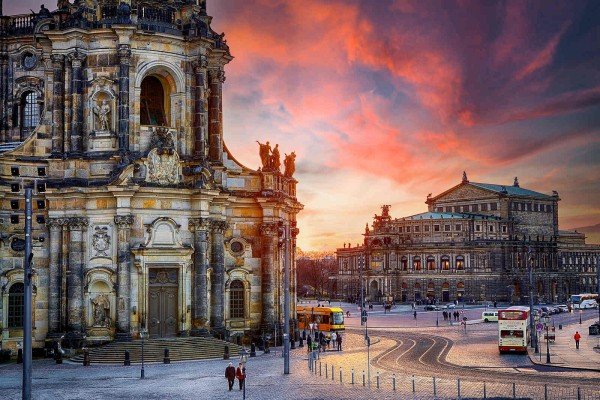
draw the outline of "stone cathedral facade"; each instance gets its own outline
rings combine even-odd
[[[283,269],[286,256],[291,267],[291,293],[295,293],[295,260],[296,214],[304,207],[297,201],[293,151],[281,164],[278,153],[265,144],[259,148],[263,166],[256,171],[238,163],[224,144],[222,96],[226,64],[233,60],[223,34],[212,31],[204,0],[81,0],[74,3],[59,0],[54,12],[43,7],[32,15],[0,16],[0,329],[3,348],[14,348],[23,335],[24,196],[11,190],[14,184],[35,186],[33,213],[33,327],[34,347],[43,347],[46,340],[63,336],[101,341],[137,337],[141,329],[147,329],[151,337],[216,334],[222,337],[250,335],[281,328],[283,321]],[[291,296],[291,311],[295,310],[295,296]]]
[[[544,194],[521,187],[516,177],[512,185],[504,185],[470,182],[464,172],[462,182],[436,196],[429,195],[426,200],[428,211],[419,214],[392,219],[389,206],[383,206],[381,215],[375,215],[372,225],[365,228],[363,243],[337,249],[338,275],[332,278],[336,285],[337,297],[358,300],[362,289],[367,300],[375,302],[386,301],[413,302],[418,304],[496,301],[529,304],[529,267],[533,269],[532,291],[535,303],[565,303],[571,294],[596,293],[598,286],[597,270],[600,259],[600,245],[586,244],[584,234],[572,231],[559,230],[558,215],[559,193]]]

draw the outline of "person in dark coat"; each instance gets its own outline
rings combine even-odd
[[[308,335],[307,340],[307,342],[308,352],[312,351],[312,335]]]
[[[243,388],[245,377],[245,373],[243,363],[240,362],[237,369],[236,370],[236,376],[238,380],[239,384],[239,389],[242,390]]]
[[[230,362],[226,368],[225,373],[225,377],[227,378],[229,387],[229,391],[231,391],[235,382],[236,372],[235,368],[231,362]]]
[[[343,334],[339,333],[337,339],[337,349],[338,351],[342,351],[342,335]]]

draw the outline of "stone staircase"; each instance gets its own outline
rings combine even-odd
[[[191,337],[189,338],[154,339],[144,340],[144,362],[163,362],[164,354],[164,349],[169,349],[169,357],[171,362],[178,361],[206,359],[223,358],[225,345],[229,346],[230,357],[235,360],[239,355],[241,347],[232,343],[226,342],[218,339],[206,337]],[[131,363],[141,363],[142,343],[141,339],[128,342],[120,342],[116,341],[100,347],[89,348],[90,360],[90,364],[123,364],[126,350],[130,352],[130,359]],[[83,363],[83,353],[71,358],[71,361]]]

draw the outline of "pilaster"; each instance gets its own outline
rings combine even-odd
[[[53,119],[52,124],[52,151],[51,156],[54,158],[62,158],[63,152],[64,124],[64,88],[65,66],[65,59],[64,55],[58,54],[52,54],[51,58],[53,65],[53,88],[52,111],[52,115]]]
[[[61,300],[62,274],[62,269],[59,263],[62,250],[62,228],[66,221],[61,218],[50,218],[47,223],[50,235],[49,240],[49,277],[48,300],[48,337],[60,337],[61,330]]]
[[[89,223],[87,217],[70,217],[67,221],[70,236],[69,247],[69,262],[67,274],[68,310],[68,329],[70,333],[77,335],[81,335],[84,330],[84,290],[83,280],[84,270],[84,238],[83,234]]]
[[[221,69],[216,70],[210,70],[209,74],[210,82],[209,109],[209,160],[213,163],[220,164],[222,161],[223,143],[222,114],[222,85],[225,80],[225,72]]]
[[[211,283],[211,327],[218,332],[224,330],[224,285],[225,281],[224,272],[224,232],[228,227],[228,222],[221,220],[211,220],[210,224],[211,234],[211,266],[212,270]]]
[[[118,147],[123,163],[129,151],[129,117],[130,113],[129,106],[129,89],[130,71],[131,49],[130,45],[126,44],[120,44],[118,49],[119,67],[119,87],[118,110]]]
[[[71,138],[69,155],[72,157],[78,157],[82,156],[83,148],[83,101],[82,97],[83,93],[83,64],[85,61],[87,56],[79,51],[75,51],[69,55],[72,69],[71,84],[72,102],[71,106],[72,110],[71,119]]]
[[[274,242],[277,235],[277,223],[273,222],[266,222],[261,225],[260,229],[262,240],[262,255],[261,259],[262,279],[262,303],[263,307],[262,314],[262,322],[263,326],[272,329],[275,319],[275,295],[274,291],[275,287],[274,264]]]
[[[195,83],[194,106],[193,128],[194,138],[194,156],[203,160],[206,158],[206,149],[207,105],[207,99],[210,92],[207,88],[206,79],[208,62],[206,56],[202,55],[197,61],[192,62],[192,66],[194,71]]]
[[[207,284],[208,262],[207,256],[208,246],[208,230],[210,227],[210,221],[205,218],[195,218],[189,220],[189,228],[194,234],[194,278],[192,308],[192,336],[204,336],[208,334],[206,327],[208,320],[208,288]]]
[[[120,340],[131,340],[130,321],[130,308],[131,298],[130,275],[131,274],[130,267],[131,261],[130,242],[129,244],[131,227],[134,221],[134,215],[118,215],[114,217],[114,222],[117,227],[117,257],[118,261],[117,270],[117,287],[116,334],[116,338]]]

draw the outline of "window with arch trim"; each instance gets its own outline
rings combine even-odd
[[[24,283],[15,283],[9,288],[8,305],[8,328],[19,328],[23,327],[24,307]]]
[[[230,302],[229,306],[230,314],[230,318],[245,318],[244,311],[245,306],[244,297],[244,285],[242,281],[238,280],[233,280],[230,285]]]
[[[447,271],[450,269],[449,258],[448,256],[443,256],[441,259],[441,270],[446,271]]]
[[[13,126],[18,126],[21,135],[20,140],[24,140],[37,126],[40,118],[40,104],[38,104],[38,97],[36,92],[32,90],[28,90],[21,95],[17,104],[15,104],[13,116]]]
[[[155,76],[146,76],[141,83],[140,106],[140,121],[141,125],[163,126],[167,126],[167,116],[165,104],[165,91],[162,82]]]
[[[464,270],[464,257],[462,256],[457,256],[456,259],[456,269],[459,270]]]
[[[427,258],[427,269],[430,270],[435,270],[435,261],[434,257],[431,257],[431,256]]]

